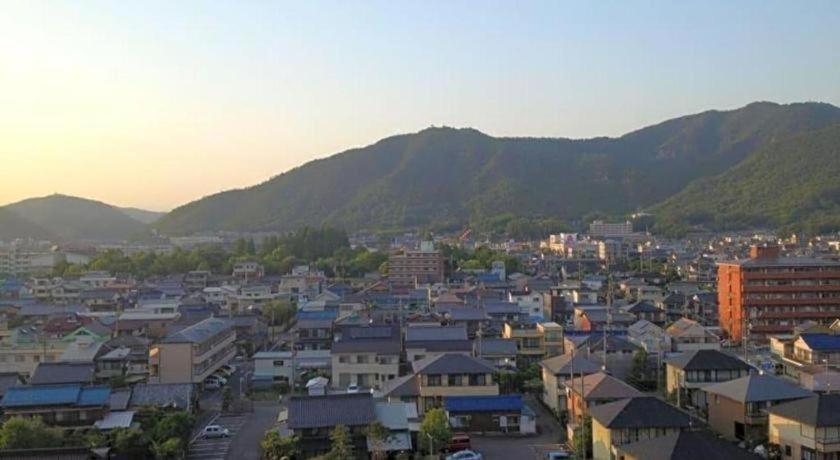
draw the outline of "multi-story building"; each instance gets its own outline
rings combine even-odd
[[[705,387],[713,384],[732,380],[749,375],[751,368],[746,362],[717,350],[705,350],[701,349],[682,353],[666,361],[666,386],[668,393],[676,395],[679,406],[693,406],[697,408],[706,408],[706,394],[701,390]]]
[[[559,324],[551,322],[532,325],[505,323],[502,333],[504,339],[516,340],[517,346],[517,365],[526,367],[536,363],[547,357],[563,353],[563,330]]]
[[[601,220],[596,220],[589,224],[589,234],[593,236],[604,237],[623,237],[633,235],[633,227],[630,221],[619,223],[608,223]]]
[[[223,319],[211,317],[168,336],[151,347],[149,354],[149,383],[199,383],[232,359],[236,353],[236,333],[231,323]]]
[[[596,373],[601,370],[601,366],[587,359],[583,356],[569,353],[549,358],[541,362],[541,377],[543,384],[542,400],[552,411],[556,416],[567,410],[565,382],[577,375],[587,375]]]
[[[779,246],[752,246],[749,259],[718,263],[719,323],[724,332],[733,340],[741,340],[746,327],[750,334],[755,334],[762,337],[766,334],[792,332],[795,326],[804,321],[830,322],[840,316],[840,262],[808,257],[780,257]]]
[[[365,327],[350,327],[342,331],[341,338],[334,342],[331,349],[332,367],[332,387],[337,388],[345,388],[350,385],[356,385],[367,388],[379,388],[383,383],[395,378],[399,375],[399,364],[402,347],[399,328],[391,325],[377,325]]]
[[[423,242],[419,250],[407,250],[400,254],[393,254],[389,256],[388,275],[389,281],[393,287],[404,288],[410,288],[420,284],[427,284],[440,283],[444,281],[444,270],[443,257],[440,251],[434,249],[430,242]]]

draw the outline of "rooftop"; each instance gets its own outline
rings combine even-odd
[[[483,396],[452,396],[444,398],[444,406],[447,411],[454,412],[482,412],[521,411],[524,405],[521,395],[509,395]]]
[[[182,329],[177,332],[166,337],[162,342],[165,343],[202,343],[231,328],[231,322],[219,318],[211,317],[203,320],[197,323]]]
[[[413,369],[415,373],[422,374],[486,374],[495,372],[495,367],[490,363],[482,359],[464,355],[459,353],[449,353],[435,356],[413,362]]]
[[[758,402],[788,400],[810,397],[813,393],[793,384],[774,376],[754,374],[736,379],[718,383],[705,387],[704,391],[725,397],[729,399],[741,402]]]
[[[376,419],[375,414],[373,396],[369,393],[358,393],[354,394],[335,394],[320,396],[303,396],[290,398],[288,404],[288,428],[293,429],[302,429],[327,427],[331,428],[337,425],[354,426],[365,426]]]
[[[584,399],[590,400],[630,398],[635,397],[642,396],[642,393],[623,381],[600,371],[599,372],[584,376],[582,383],[580,377],[566,380],[565,386],[569,388],[574,392],[580,394],[582,386]]]
[[[98,386],[84,387],[79,384],[64,385],[24,386],[9,388],[0,403],[3,408],[35,407],[42,406],[100,406],[108,403],[111,390],[106,386]]]
[[[683,370],[748,370],[752,368],[748,364],[741,360],[732,356],[717,350],[695,350],[693,351],[685,352],[668,360],[667,363]]]
[[[640,441],[622,446],[618,449],[623,453],[631,455],[635,458],[650,460],[705,460],[717,458],[724,459],[740,460],[761,459],[762,457],[740,448],[734,444],[718,438],[715,434],[708,431],[681,431],[676,433]]]
[[[636,428],[666,428],[670,427],[685,428],[689,427],[693,424],[690,416],[658,398],[650,396],[641,396],[616,401],[592,407],[590,413],[593,419],[598,421],[602,425],[611,429]]]
[[[806,425],[817,427],[836,427],[840,426],[840,394],[818,394],[817,396],[783,403],[773,406],[767,409],[769,413],[800,422]]]

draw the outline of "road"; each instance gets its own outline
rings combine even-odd
[[[539,434],[535,436],[523,437],[502,436],[498,435],[486,436],[471,435],[471,442],[474,449],[483,454],[484,458],[488,460],[499,459],[516,459],[521,460],[539,458],[545,458],[548,452],[557,448],[566,441],[565,431],[555,417],[540,403],[532,398],[528,398],[527,403],[537,414],[537,422]]]

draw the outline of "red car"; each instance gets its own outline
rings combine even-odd
[[[469,435],[465,433],[455,433],[450,440],[447,449],[448,452],[456,452],[464,450],[471,450],[471,443]]]

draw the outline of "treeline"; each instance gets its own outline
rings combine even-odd
[[[448,273],[452,273],[460,269],[482,269],[489,270],[495,261],[501,261],[505,263],[506,272],[510,273],[522,271],[522,264],[518,258],[482,246],[472,251],[456,246],[444,244],[439,244],[437,248],[441,250]]]
[[[343,230],[327,227],[317,229],[306,227],[287,235],[266,237],[259,245],[252,239],[237,239],[229,250],[220,245],[203,245],[190,250],[176,248],[168,253],[138,252],[127,256],[118,250],[109,250],[98,254],[86,265],[60,263],[53,270],[53,276],[76,276],[92,270],[105,271],[116,274],[131,275],[141,279],[156,276],[164,276],[196,270],[205,270],[217,274],[230,274],[236,262],[254,260],[265,266],[266,273],[271,275],[288,273],[294,265],[313,264],[329,276],[344,277],[361,276],[368,272],[377,271],[387,259],[387,254],[370,251],[364,248],[351,249],[347,234]]]

